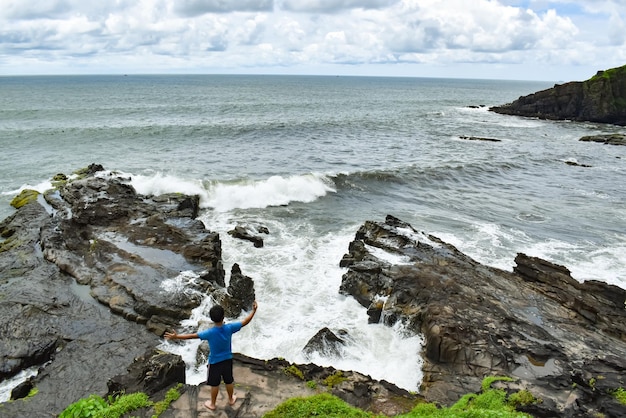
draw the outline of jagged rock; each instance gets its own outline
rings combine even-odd
[[[593,135],[581,137],[578,141],[589,142],[595,142],[612,145],[626,145],[626,135],[620,134],[600,134],[596,135]]]
[[[304,354],[310,357],[314,352],[325,356],[334,357],[340,357],[342,353],[342,348],[346,343],[346,341],[332,332],[329,328],[325,327],[316,333],[307,343],[303,349]]]
[[[11,400],[15,400],[25,398],[30,394],[30,392],[34,387],[32,379],[28,378],[27,380],[19,384],[19,385],[12,389],[10,397]]]
[[[491,107],[491,111],[503,114],[563,120],[586,121],[612,124],[626,126],[626,65],[604,71],[600,71],[593,77],[583,82],[571,82],[560,85],[522,97],[509,104]]]
[[[227,317],[237,317],[241,314],[242,310],[251,310],[255,299],[254,283],[253,279],[247,276],[243,275],[239,266],[236,262],[232,267],[231,271],[231,275],[227,292],[220,300],[220,303],[223,307]]]
[[[612,391],[624,385],[623,374],[626,367],[626,291],[602,282],[590,281],[581,283],[572,278],[567,268],[540,259],[518,254],[513,273],[481,265],[438,238],[421,233],[391,216],[383,223],[367,221],[354,237],[363,244],[349,246],[358,249],[375,247],[405,258],[399,266],[377,259],[372,253],[351,255],[347,258],[367,260],[352,264],[343,276],[340,292],[352,295],[367,309],[383,299],[382,314],[388,325],[400,320],[410,329],[425,336],[422,394],[430,401],[435,400],[447,405],[455,402],[462,394],[478,390],[483,377],[491,375],[507,375],[518,379],[518,383],[549,405],[554,405],[549,416],[587,416],[607,410],[603,405],[610,401]],[[601,389],[593,383],[597,376],[603,376]]]
[[[155,349],[149,349],[144,355],[137,357],[129,367],[127,373],[115,376],[108,381],[108,395],[115,395],[127,393],[143,392],[150,396],[165,389],[173,386],[178,383],[186,384],[185,373],[185,364],[180,356]]]
[[[39,390],[38,395],[28,401],[2,405],[2,415],[8,417],[37,416],[42,410],[56,415],[70,404],[92,393],[106,393],[106,380],[123,372],[132,359],[160,343],[159,336],[167,329],[173,328],[195,308],[207,293],[226,293],[219,235],[207,230],[202,222],[196,218],[198,197],[173,194],[155,197],[138,195],[127,180],[105,172],[100,165],[91,165],[74,179],[65,181],[58,175],[58,190],[47,191],[43,198],[29,201],[0,223],[0,233],[4,239],[0,244],[0,374],[0,381],[32,366],[40,366],[40,373],[31,381]],[[234,292],[233,301],[243,307],[250,302],[236,299],[243,291]]]
[[[269,230],[265,227],[259,226],[254,227],[249,225],[248,226],[238,225],[232,230],[227,233],[235,238],[246,240],[253,242],[255,247],[260,248],[264,246],[264,240],[261,236],[257,235],[258,233],[269,234]]]
[[[592,167],[591,165],[583,164],[579,163],[575,161],[567,161],[565,162],[567,165],[574,166],[588,168]]]
[[[501,142],[501,139],[483,137],[471,136],[461,136],[458,138],[466,140],[478,141],[495,142]]]

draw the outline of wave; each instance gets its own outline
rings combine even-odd
[[[210,208],[220,212],[225,212],[238,209],[260,209],[275,206],[284,206],[294,202],[309,203],[336,191],[334,184],[326,175],[312,173],[301,175],[294,175],[286,177],[275,175],[263,180],[249,180],[219,181],[213,180],[203,181],[195,179],[187,180],[176,176],[158,173],[151,175],[131,175],[131,183],[137,192],[147,195],[158,195],[166,193],[181,193],[200,196],[200,207],[205,208]]]
[[[524,169],[524,164],[513,161],[493,163],[489,161],[478,161],[470,163],[445,163],[441,165],[429,166],[416,164],[390,169],[359,171],[335,174],[332,178],[340,189],[347,188],[361,190],[367,190],[369,185],[376,183],[381,183],[386,187],[394,185],[413,187],[419,186],[424,190],[428,190],[428,187],[440,187],[452,186],[456,187],[460,184],[477,184],[482,186],[487,182],[501,183],[503,177]]]

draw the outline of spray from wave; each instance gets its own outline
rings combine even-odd
[[[200,196],[200,207],[205,208],[211,208],[219,212],[226,212],[237,209],[260,209],[273,206],[284,206],[294,202],[310,203],[330,193],[335,193],[336,189],[331,179],[324,175],[317,174],[294,175],[289,177],[273,176],[262,180],[212,181],[188,180],[175,176],[157,173],[153,175],[131,175],[131,183],[137,192],[147,195],[159,195],[167,193],[181,193]]]

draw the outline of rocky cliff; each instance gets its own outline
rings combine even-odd
[[[610,393],[626,384],[626,290],[598,281],[579,282],[572,278],[567,268],[519,253],[513,273],[482,265],[436,237],[426,234],[391,216],[384,222],[367,221],[359,230],[342,262],[349,269],[342,279],[341,292],[353,296],[367,309],[373,322],[381,320],[390,325],[400,322],[425,337],[423,379],[420,394],[430,401],[437,401],[447,405],[478,386],[485,375],[505,375],[517,378],[518,387],[526,388],[543,402],[527,410],[535,416],[626,416],[626,407],[613,399]],[[391,263],[376,256],[382,251],[398,262]]]
[[[60,180],[57,189],[42,196],[28,192],[14,201],[20,209],[0,223],[0,382],[33,365],[40,373],[27,384],[40,390],[31,400],[0,404],[2,417],[53,416],[75,401],[90,395],[139,390],[154,394],[185,380],[180,358],[154,351],[165,328],[175,328],[207,294],[224,304],[232,318],[254,301],[254,282],[235,265],[226,289],[219,236],[197,220],[198,197],[175,194],[156,197],[137,194],[127,181],[92,165],[75,180]],[[599,282],[577,282],[565,267],[519,253],[513,273],[482,265],[450,245],[390,215],[384,222],[366,221],[357,232],[340,264],[347,268],[339,291],[357,299],[368,312],[370,322],[404,323],[407,331],[423,335],[424,379],[419,396],[347,370],[332,393],[356,406],[391,415],[409,411],[418,399],[450,405],[466,393],[479,392],[483,377],[502,374],[515,379],[506,390],[526,389],[542,402],[527,406],[526,412],[545,417],[626,416],[626,408],[611,395],[616,389],[626,387],[626,290]],[[221,416],[260,416],[284,400],[287,394],[300,395],[312,392],[305,382],[322,383],[337,371],[312,365],[292,365],[280,359],[239,359],[235,363],[242,380],[242,402]],[[201,388],[186,387],[186,396],[175,404],[169,416],[195,416],[207,392]],[[330,350],[343,339],[323,328],[303,350]],[[380,258],[381,251],[390,253],[392,262]],[[283,388],[273,395],[272,387]],[[201,363],[207,354],[199,353]]]
[[[255,298],[253,281],[235,263],[226,288],[219,235],[209,230],[197,218],[199,197],[179,194],[144,196],[135,192],[128,180],[108,172],[98,165],[92,165],[75,176],[55,175],[56,189],[41,195],[33,191],[25,191],[12,202],[18,210],[0,223],[0,383],[28,368],[38,369],[37,375],[13,391],[16,401],[0,404],[0,417],[54,417],[72,403],[91,394],[103,395],[140,390],[152,395],[185,381],[184,366],[179,356],[145,354],[161,344],[163,331],[177,327],[208,294],[225,307],[228,317],[237,317],[244,309],[249,310]],[[241,388],[244,401],[230,411],[232,416],[260,416],[286,399],[290,392],[293,396],[312,392],[302,379],[321,381],[336,371],[313,366],[294,366],[298,376],[285,379],[285,371],[291,364],[278,359],[240,360],[236,363],[241,377],[257,383],[255,390]],[[371,408],[380,403],[391,411],[406,412],[413,403],[407,402],[398,410],[387,399],[416,398],[390,384],[375,382],[366,376],[345,372],[346,382],[334,392],[356,404]],[[185,401],[193,402],[207,392],[187,387]],[[184,405],[176,405],[183,417],[192,416]],[[34,386],[39,392],[29,400],[22,400]],[[198,363],[206,363],[206,352],[199,352]],[[275,387],[282,387],[283,393],[271,394]],[[283,389],[291,381],[293,390]]]
[[[522,97],[511,103],[490,108],[492,111],[503,114],[549,119],[597,122],[626,126],[626,65],[604,71],[599,71],[594,77],[582,82],[571,82],[560,85]]]

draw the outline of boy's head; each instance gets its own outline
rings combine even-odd
[[[211,320],[216,323],[221,323],[224,319],[224,310],[220,305],[216,305],[211,308],[209,312]]]

